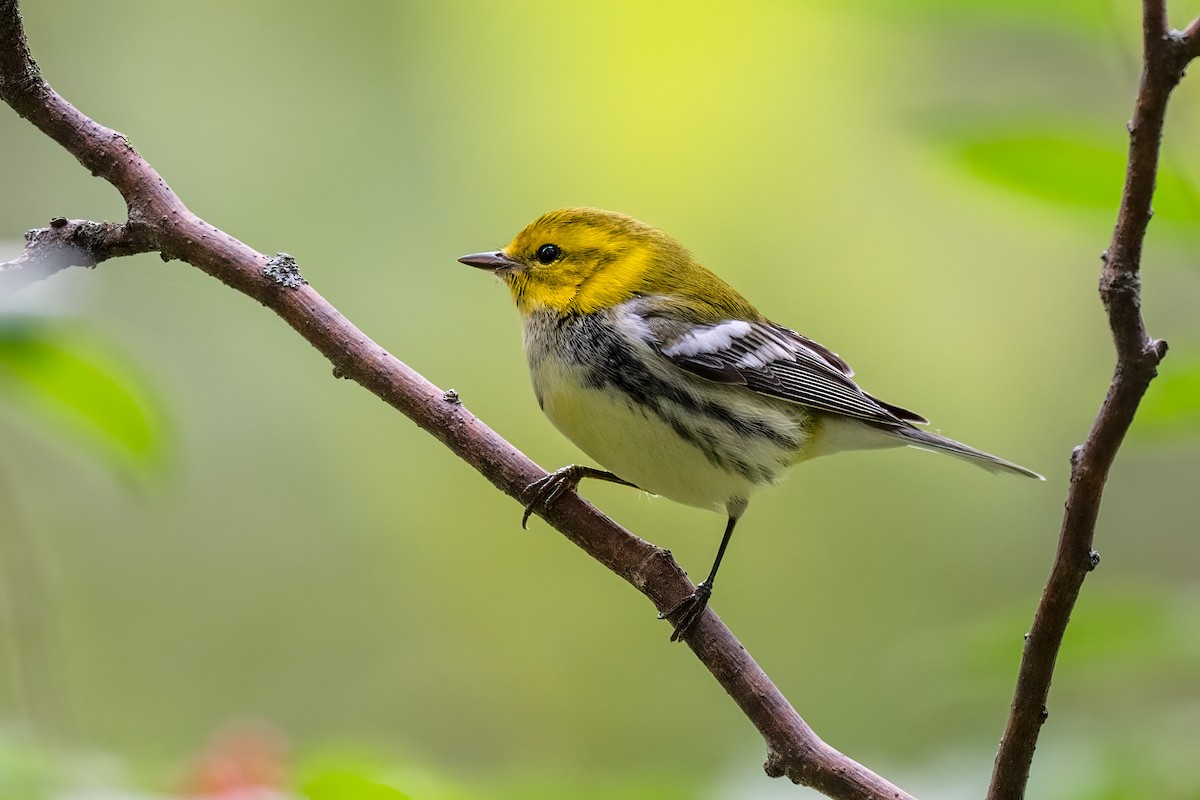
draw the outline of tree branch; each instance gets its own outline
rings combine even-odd
[[[60,217],[52,220],[47,228],[28,230],[25,235],[26,246],[22,254],[9,262],[0,263],[0,290],[10,294],[30,284],[71,266],[93,267],[110,258],[154,251],[156,247],[140,234],[145,229],[132,224],[107,222],[100,223],[84,220],[69,220]]]
[[[1104,253],[1100,289],[1118,357],[1111,385],[1086,440],[1072,455],[1070,484],[1056,558],[1026,640],[1010,714],[995,763],[987,800],[1019,800],[1023,798],[1040,729],[1048,714],[1046,704],[1055,663],[1071,613],[1086,575],[1099,564],[1099,555],[1092,549],[1095,525],[1108,473],[1140,402],[1167,351],[1166,342],[1150,338],[1141,315],[1139,270],[1144,239],[1149,223],[1165,116],[1170,94],[1182,78],[1185,65],[1198,54],[1195,36],[1200,20],[1193,22],[1185,35],[1169,31],[1164,0],[1145,0],[1143,7],[1143,69],[1131,124],[1126,178],[1111,244]]]
[[[129,207],[129,221],[123,224],[57,220],[48,228],[29,232],[24,256],[0,266],[0,277],[28,270],[35,261],[51,271],[73,264],[91,266],[115,256],[152,251],[187,262],[270,308],[332,362],[335,374],[355,381],[413,420],[506,493],[519,500],[526,486],[546,473],[467,410],[453,393],[444,392],[377,345],[329,304],[282,259],[270,259],[193,215],[123,135],[97,124],[68,103],[45,82],[30,54],[16,0],[0,0],[0,96],[17,112],[65,148],[88,169],[118,189]],[[809,727],[712,610],[708,610],[688,637],[689,646],[763,736],[769,751],[765,770],[843,800],[897,800],[911,796],[824,743]],[[572,493],[541,514],[550,525],[650,599],[660,611],[670,608],[694,589],[669,553],[636,537]]]
[[[1200,17],[1197,17],[1188,27],[1183,33],[1186,40],[1186,51],[1189,59],[1200,57]]]

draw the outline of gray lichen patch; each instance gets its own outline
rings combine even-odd
[[[269,258],[263,268],[263,274],[277,284],[286,288],[296,289],[308,283],[300,273],[297,261],[289,254],[280,252]]]

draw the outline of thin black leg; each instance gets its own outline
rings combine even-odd
[[[711,569],[706,579],[697,585],[693,593],[670,609],[660,614],[659,619],[671,619],[678,617],[674,622],[675,628],[671,636],[671,641],[679,641],[685,637],[704,611],[712,594],[713,584],[739,516],[731,514],[728,519],[724,534]]]

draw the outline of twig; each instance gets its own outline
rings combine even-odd
[[[1187,40],[1187,53],[1190,60],[1200,56],[1200,17],[1197,17],[1182,34]]]
[[[75,266],[93,267],[111,258],[152,251],[156,249],[153,243],[138,235],[139,227],[123,223],[103,222],[99,223],[85,220],[69,220],[60,217],[51,221],[49,227],[26,231],[26,247],[20,256],[8,262],[0,263],[0,292],[11,293],[68,267]]]
[[[129,208],[129,222],[112,228],[78,221],[49,227],[30,235],[25,257],[0,267],[0,276],[49,251],[60,257],[55,264],[78,263],[90,266],[114,255],[153,250],[195,266],[270,308],[332,362],[335,374],[356,381],[429,432],[510,496],[519,499],[526,486],[546,473],[467,410],[454,394],[444,392],[378,346],[300,279],[289,263],[266,257],[193,215],[123,135],[99,125],[70,105],[43,80],[29,53],[16,0],[0,0],[0,97],[122,194]],[[765,771],[816,788],[830,797],[848,800],[900,800],[911,796],[830,747],[818,738],[715,614],[707,611],[689,638],[689,646],[762,734],[769,750]],[[542,514],[549,523],[594,558],[646,595],[660,611],[669,609],[694,588],[669,554],[629,533],[573,494]]]
[[[1140,312],[1140,259],[1151,208],[1165,116],[1170,93],[1182,78],[1185,65],[1197,54],[1195,36],[1200,27],[1199,19],[1183,35],[1168,30],[1165,1],[1145,0],[1143,8],[1144,61],[1133,119],[1129,124],[1130,141],[1126,179],[1111,245],[1104,253],[1100,292],[1114,341],[1117,362],[1110,388],[1085,442],[1072,454],[1070,486],[1055,561],[1025,644],[1009,718],[996,758],[987,800],[1017,800],[1023,798],[1040,729],[1048,714],[1046,703],[1057,655],[1073,608],[1086,575],[1100,562],[1093,548],[1094,531],[1107,475],[1141,400],[1167,351],[1166,342],[1150,338]]]

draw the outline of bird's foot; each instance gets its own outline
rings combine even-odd
[[[559,469],[528,485],[523,494],[531,494],[531,498],[525,507],[521,527],[526,528],[529,517],[539,509],[546,509],[555,502],[565,493],[575,490],[582,478],[593,478],[637,488],[635,485],[607,471],[581,465],[570,465]]]
[[[523,494],[531,496],[526,505],[522,519],[522,528],[526,530],[529,517],[540,508],[548,508],[565,493],[576,489],[581,479],[587,476],[589,468],[579,465],[570,465],[559,469],[528,485]]]
[[[672,642],[680,641],[687,636],[691,629],[703,613],[712,594],[712,584],[706,580],[697,585],[693,593],[678,603],[670,609],[659,614],[657,618],[671,620],[675,627],[670,639]]]

